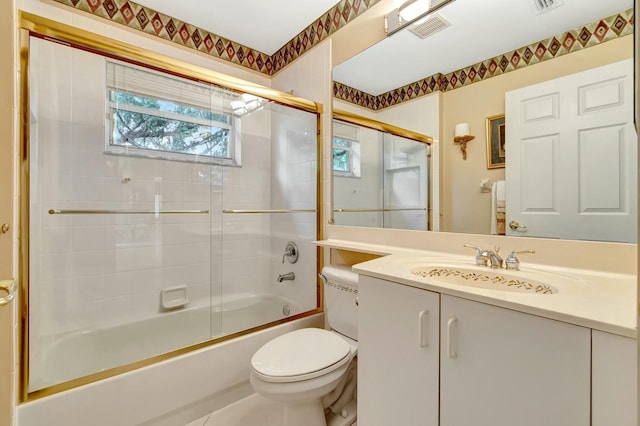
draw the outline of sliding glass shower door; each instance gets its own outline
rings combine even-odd
[[[116,374],[115,367],[143,365],[160,356],[317,309],[316,250],[309,242],[317,238],[317,114],[186,78],[169,74],[42,39],[31,38],[29,61],[29,132],[28,163],[29,231],[28,392],[32,392],[99,373]],[[295,241],[301,259],[294,264],[282,260],[287,242]],[[295,280],[278,280],[279,275],[294,273]]]

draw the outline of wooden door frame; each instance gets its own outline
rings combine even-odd
[[[0,27],[0,57],[5,58],[0,64],[0,225],[7,224],[8,230],[0,231],[0,279],[17,278],[17,257],[14,251],[17,238],[17,209],[15,195],[15,172],[17,164],[16,155],[16,110],[17,106],[16,97],[17,64],[16,51],[16,9],[14,0],[0,2],[0,19],[7,24]],[[15,299],[0,308],[0,425],[13,425],[17,397],[17,384],[16,341],[17,303]]]

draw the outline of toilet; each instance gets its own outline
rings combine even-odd
[[[285,421],[282,426],[350,426],[356,421],[356,404],[355,395],[357,340],[357,274],[351,271],[351,267],[329,266],[322,269],[321,277],[324,284],[325,314],[331,331],[317,328],[300,329],[282,335],[268,342],[255,352],[251,360],[250,382],[257,393],[265,398],[283,403]]]

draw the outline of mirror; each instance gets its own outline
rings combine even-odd
[[[432,141],[430,137],[343,112],[334,111],[333,130],[333,220],[336,225],[377,227],[400,229],[429,230],[429,184],[430,180],[429,145]]]
[[[492,234],[492,187],[494,182],[505,181],[509,167],[510,119],[506,117],[506,167],[487,158],[489,118],[506,113],[505,98],[507,93],[627,59],[633,58],[633,4],[630,0],[598,1],[566,0],[554,3],[559,5],[546,11],[538,10],[533,0],[479,2],[472,0],[454,0],[420,25],[411,25],[333,68],[334,107],[432,136],[437,163],[439,184],[432,189],[437,194],[434,230],[484,234]],[[467,160],[463,159],[460,144],[454,143],[456,124],[467,123],[474,140],[467,143]],[[628,195],[623,207],[629,215],[637,216],[636,187],[624,189]],[[616,237],[590,237],[577,233],[570,235],[549,233],[549,237],[619,241]],[[624,98],[633,100],[633,86],[627,84],[620,90]],[[626,164],[635,174],[637,164]],[[526,230],[513,235],[528,236]],[[628,134],[629,140],[635,140],[635,135]],[[597,208],[588,214],[598,214]],[[637,232],[629,231],[634,239]]]

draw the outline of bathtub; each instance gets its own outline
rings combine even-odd
[[[282,319],[302,312],[301,307],[294,302],[281,297],[262,294],[236,294],[224,297],[224,303],[212,306],[196,307],[164,312],[153,317],[106,328],[79,331],[58,336],[51,336],[41,342],[42,360],[38,365],[33,361],[30,370],[30,392],[81,377],[163,354],[179,349]]]
[[[184,425],[243,398],[254,392],[249,382],[250,359],[257,349],[270,340],[286,332],[307,327],[324,327],[324,314],[318,313],[232,339],[106,379],[20,404],[17,409],[17,426],[40,426],[45,424],[71,426],[134,426],[169,426]]]

